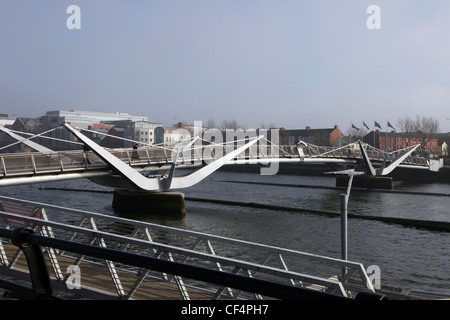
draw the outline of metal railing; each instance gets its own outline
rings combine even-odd
[[[228,275],[236,275],[301,288],[310,288],[340,297],[350,297],[362,290],[375,291],[362,264],[298,251],[179,229],[84,211],[5,197],[0,197],[0,201],[14,206],[27,207],[30,213],[39,212],[39,217],[30,214],[25,216],[5,207],[0,212],[0,224],[7,228],[22,226],[32,227],[41,235],[80,244],[94,245],[101,248],[108,248],[166,261],[218,271]],[[64,273],[68,266],[74,265],[81,268],[83,279],[87,281],[79,292],[89,297],[102,297],[126,299],[148,298],[205,299],[256,299],[264,298],[258,293],[244,292],[223,286],[215,286],[179,276],[139,269],[105,260],[98,260],[48,248],[46,253],[54,285],[61,290],[67,290],[66,283],[71,274]],[[6,245],[0,245],[0,270],[6,275],[26,277],[25,273],[17,271],[16,266],[20,251]],[[148,285],[152,281],[163,289],[155,291],[155,285]],[[343,269],[347,272],[342,276],[337,276]]]
[[[64,173],[76,171],[109,169],[106,163],[93,153],[89,151],[76,150],[74,151],[48,152],[36,152],[9,154],[0,155],[0,177],[10,177],[28,175],[33,175],[55,173]],[[142,165],[167,163],[171,162],[170,154],[165,150],[150,147],[144,148],[138,151],[131,149],[113,149],[109,151],[123,161],[132,165]]]
[[[331,147],[310,145],[304,146],[299,146],[300,151],[305,158],[335,158],[357,160],[362,159],[362,154],[360,149],[354,147],[350,144],[342,147]],[[391,162],[395,160],[397,156],[396,152],[391,152],[389,153],[369,146],[366,151],[368,156],[371,161],[383,162],[384,161]],[[429,165],[426,158],[416,153],[407,157],[401,164],[420,166],[428,167]],[[285,149],[285,146],[281,147]]]
[[[0,279],[0,287],[14,293],[16,298],[25,299],[50,300],[61,299],[54,295],[44,256],[40,247],[53,248],[77,253],[81,255],[100,258],[110,261],[118,262],[148,270],[154,270],[162,272],[169,272],[181,276],[222,286],[227,286],[246,291],[253,292],[274,298],[283,299],[322,300],[344,300],[349,299],[318,291],[285,285],[257,279],[230,274],[225,274],[221,271],[186,265],[169,261],[164,261],[150,257],[143,257],[139,255],[67,241],[36,235],[32,229],[24,227],[12,230],[0,229],[0,237],[10,239],[12,243],[21,249],[25,256],[30,273],[32,288],[6,280]],[[382,300],[386,299],[384,295],[364,291],[357,294],[355,300]]]
[[[0,179],[28,176],[93,171],[109,171],[108,165],[94,153],[89,151],[76,150],[74,151],[48,152],[35,152],[0,155]],[[315,160],[340,159],[344,161],[356,161],[362,159],[361,151],[354,148],[350,145],[339,148],[309,145],[305,146],[276,146],[267,142],[250,148],[237,156],[235,160],[265,160],[270,161],[280,159],[296,162],[306,159]],[[152,165],[159,166],[172,163],[173,155],[170,149],[149,146],[137,149],[126,148],[122,149],[108,149],[109,152],[124,162],[135,167],[143,167]],[[178,150],[180,154],[177,161],[179,165],[201,165],[205,162],[212,161],[234,150],[238,146],[233,144],[226,144],[222,145],[195,145]],[[379,162],[395,160],[396,154],[388,153],[372,148],[368,148],[367,153],[370,160]],[[410,155],[401,164],[428,168],[429,164],[426,159],[418,155]]]

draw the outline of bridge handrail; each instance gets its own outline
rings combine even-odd
[[[345,296],[344,290],[340,282],[324,278],[283,270],[230,258],[227,258],[215,255],[177,247],[156,242],[132,238],[98,230],[91,230],[50,221],[45,221],[35,218],[22,217],[23,221],[36,223],[35,224],[54,228],[58,228],[76,233],[82,233],[89,234],[102,239],[107,239],[120,241],[124,243],[138,245],[143,245],[149,248],[181,255],[191,258],[203,259],[223,265],[227,265],[231,264],[237,267],[245,269],[282,277],[288,279],[292,279],[300,281],[310,282],[321,285],[334,289],[331,291],[335,294]],[[15,218],[21,217],[20,215],[7,213],[0,211],[4,217]],[[350,262],[347,266],[351,267],[353,266]]]
[[[204,245],[211,249],[207,252],[195,251],[196,247],[188,249],[166,244],[149,239],[144,240],[98,230],[87,229],[51,221],[46,222],[38,219],[26,218],[26,220],[42,225],[47,225],[55,229],[61,229],[81,233],[91,233],[97,237],[123,242],[125,241],[128,245],[142,245],[157,251],[162,251],[177,255],[182,255],[191,259],[203,259],[215,263],[219,267],[232,263],[235,267],[255,273],[251,276],[267,274],[267,275],[281,277],[295,283],[299,281],[318,284],[329,288],[338,294],[344,294],[342,286],[346,287],[348,278],[353,275],[359,276],[360,280],[369,290],[374,290],[362,265],[357,263],[286,249],[238,240],[196,232],[142,222],[90,212],[50,205],[45,205],[45,209],[55,209],[80,215],[85,219],[95,218],[98,224],[100,219],[106,219],[110,222],[116,222],[122,224],[130,224],[137,228],[144,228],[147,233],[150,229],[179,234],[185,237],[189,236],[197,238],[196,245],[204,241]],[[345,267],[350,272],[340,282],[321,277],[312,276],[293,271],[289,271],[284,260],[289,257],[294,257],[336,266],[340,268]],[[241,249],[245,246],[251,250],[259,249],[272,255],[276,255],[281,262],[282,268],[263,265],[253,262],[248,262],[238,259],[218,255],[218,250],[223,249],[216,246],[221,243],[226,243],[237,246]],[[22,204],[42,206],[44,204],[5,197],[0,197],[4,200]],[[8,213],[0,213],[4,216],[15,216]],[[215,247],[213,247],[213,240],[219,243],[214,243]]]
[[[54,295],[49,275],[46,269],[44,258],[40,246],[70,251],[83,256],[98,257],[105,259],[111,259],[116,262],[149,270],[154,270],[162,272],[167,271],[177,275],[177,277],[182,276],[218,285],[225,285],[245,291],[254,292],[270,297],[282,299],[333,300],[349,300],[344,297],[339,297],[326,293],[269,282],[262,280],[230,274],[224,277],[222,272],[191,266],[181,265],[170,261],[164,262],[151,257],[143,257],[139,255],[120,252],[115,250],[95,247],[90,245],[76,244],[67,241],[36,235],[32,230],[25,228],[19,228],[12,230],[0,229],[0,237],[10,239],[12,243],[20,248],[26,257],[30,274],[34,273],[31,281],[33,289],[6,280],[0,280],[0,287],[18,293],[20,297],[42,300],[60,300],[61,298]],[[384,300],[386,296],[375,293],[358,292],[354,300]]]
[[[335,263],[340,267],[344,266],[348,267],[361,264],[349,261],[322,256],[273,246],[251,242],[243,240],[229,238],[200,232],[187,230],[146,222],[118,217],[94,212],[64,207],[32,201],[12,198],[4,196],[0,196],[0,200],[50,209],[55,209],[64,212],[95,218],[99,218],[115,222],[132,224],[136,226],[145,227],[150,227],[157,230],[176,233],[183,235],[192,235],[212,240],[217,240],[222,242],[235,243],[248,246],[253,248],[268,249],[274,250],[277,253],[299,254],[313,260],[322,261],[331,261]]]

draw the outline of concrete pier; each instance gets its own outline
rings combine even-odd
[[[185,215],[185,197],[183,193],[175,192],[147,192],[123,190],[115,190],[113,200],[113,208],[120,211],[137,211],[150,214],[172,214]]]
[[[352,184],[353,187],[365,188],[386,189],[393,189],[393,178],[385,176],[354,176]],[[336,187],[348,187],[348,176],[337,176],[336,181]]]

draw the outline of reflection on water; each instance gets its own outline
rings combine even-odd
[[[180,228],[250,241],[340,258],[340,219],[311,214],[224,205],[186,200],[186,216],[178,217],[138,212],[118,213],[111,208],[112,194],[102,193],[53,191],[38,189],[43,187],[71,188],[89,190],[109,190],[85,180],[76,180],[49,184],[8,187],[0,190],[2,195],[55,204]],[[382,283],[409,289],[438,291],[450,293],[450,233],[416,229],[381,222],[356,219],[350,219],[348,225],[349,259],[362,263],[366,266],[375,265],[380,266]],[[218,172],[197,185],[183,191],[187,197],[229,200],[340,212],[339,198],[343,190],[336,189],[334,179],[329,177],[310,177],[279,175],[273,176],[262,176],[258,174]],[[349,203],[349,212],[353,213],[450,222],[450,197],[372,192],[352,190]],[[406,183],[395,183],[396,190],[450,194],[450,185],[441,183],[418,184]],[[228,181],[289,184],[297,187],[273,186],[261,184],[233,183]],[[305,188],[304,185],[324,186],[329,188]]]

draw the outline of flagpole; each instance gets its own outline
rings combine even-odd
[[[375,127],[377,127],[381,130],[382,129],[380,125],[375,121],[374,122]],[[375,146],[375,129],[374,131],[374,148]]]
[[[373,137],[373,144],[374,148],[376,148],[375,141],[375,133],[376,129],[374,127],[373,132],[374,132]],[[375,126],[376,128],[376,123]]]

